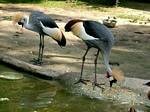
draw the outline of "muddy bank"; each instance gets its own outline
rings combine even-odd
[[[133,102],[136,104],[141,104],[145,105],[150,106],[150,103],[147,97],[147,94],[150,89],[150,87],[143,85],[144,84],[147,82],[149,82],[150,80],[145,80],[136,78],[132,78],[126,77],[124,82],[119,82],[113,86],[114,87],[110,89],[109,86],[109,80],[105,78],[105,75],[103,74],[98,74],[98,82],[105,83],[104,89],[103,90],[99,88],[95,87],[94,90],[92,84],[94,74],[88,77],[85,77],[91,80],[91,82],[88,82],[87,85],[81,84],[73,84],[78,80],[80,73],[76,72],[70,72],[63,74],[57,72],[49,69],[46,69],[42,67],[30,64],[25,62],[6,55],[2,54],[0,56],[0,61],[8,65],[9,66],[16,68],[18,70],[22,70],[30,73],[41,78],[54,79],[59,81],[68,91],[72,93],[79,94],[87,96],[91,98],[105,99],[109,99],[113,101],[118,101],[122,103],[123,104],[130,104]]]

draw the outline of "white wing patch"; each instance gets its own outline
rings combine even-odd
[[[55,28],[45,27],[42,23],[41,21],[40,23],[43,29],[43,32],[50,36],[51,37],[57,40],[61,40],[62,36],[62,33],[60,29],[59,28]]]
[[[75,24],[71,27],[71,29],[72,31],[74,35],[75,35],[84,40],[98,40],[98,38],[93,37],[87,34],[83,26],[83,22],[79,22]]]

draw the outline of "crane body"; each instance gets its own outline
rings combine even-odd
[[[97,49],[96,57],[94,61],[95,67],[95,79],[93,83],[95,87],[96,86],[101,87],[101,84],[98,84],[97,81],[97,62],[98,56],[100,52],[101,52],[104,62],[107,73],[107,76],[110,80],[110,86],[117,81],[112,75],[112,71],[110,66],[109,63],[109,58],[111,51],[111,49],[115,42],[113,34],[110,32],[108,28],[98,22],[90,20],[83,20],[76,19],[69,21],[65,26],[65,31],[69,32],[70,31],[75,35],[80,38],[86,43],[87,47],[87,49],[82,59],[82,65],[80,78],[78,82],[76,83],[81,83],[79,82],[86,84],[85,80],[82,78],[83,70],[84,66],[85,58],[89,50],[89,49],[93,47]]]
[[[17,23],[20,25],[21,25],[27,29],[32,31],[35,32],[39,33],[40,37],[39,52],[38,59],[34,61],[37,62],[34,64],[41,64],[42,62],[43,53],[44,47],[44,36],[46,35],[51,37],[57,42],[59,46],[65,46],[66,44],[66,39],[63,33],[59,28],[53,19],[48,16],[42,12],[37,11],[33,11],[29,16],[23,16],[19,22]]]

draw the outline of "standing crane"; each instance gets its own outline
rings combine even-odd
[[[42,60],[44,47],[44,36],[46,35],[51,37],[57,42],[59,46],[64,46],[66,45],[66,41],[65,37],[63,33],[59,28],[53,19],[48,16],[42,12],[37,11],[33,11],[29,16],[23,16],[19,22],[18,23],[20,26],[21,24],[23,28],[24,27],[29,30],[39,33],[40,38],[39,51],[37,60],[33,60],[35,61],[35,64],[42,64]]]
[[[89,80],[84,80],[82,77],[83,71],[84,66],[85,58],[89,50],[89,49],[93,47],[97,49],[96,57],[94,62],[95,66],[95,78],[93,83],[94,87],[96,86],[102,88],[101,85],[103,84],[98,84],[97,81],[97,74],[96,76],[97,70],[96,71],[97,65],[97,61],[99,53],[101,52],[104,62],[107,72],[107,78],[109,78],[110,82],[110,86],[111,88],[112,84],[117,82],[117,81],[114,76],[113,78],[111,67],[110,69],[109,61],[109,57],[111,52],[111,49],[115,41],[114,42],[114,37],[112,33],[103,25],[98,22],[89,20],[82,20],[76,19],[69,21],[65,26],[65,31],[68,32],[70,31],[75,35],[80,38],[86,43],[87,47],[87,49],[82,59],[82,63],[80,79],[74,84],[80,83],[80,82],[85,84],[87,83],[85,82]]]

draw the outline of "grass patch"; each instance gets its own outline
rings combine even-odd
[[[135,9],[150,10],[150,4],[143,3],[133,2],[124,2],[120,4],[120,7],[104,6],[106,5],[98,4],[99,3],[91,4],[87,2],[79,1],[78,1],[74,3],[66,3],[66,1],[52,1],[44,2],[46,1],[42,1],[38,4],[43,7],[56,8],[56,7],[58,8],[62,8],[72,10],[72,9],[87,10],[91,10],[103,12],[109,12],[109,14],[114,15],[119,18],[130,19],[135,21],[136,22],[137,20],[144,21],[142,20],[147,20],[147,18],[145,16],[137,14],[138,15],[133,14],[133,16],[130,12],[130,14],[126,13],[126,15],[123,10],[122,12],[122,8],[126,7]]]
[[[69,9],[73,10],[71,9],[78,9],[83,10],[81,9],[86,10],[97,10],[103,12],[109,12],[108,8],[112,8],[104,5],[98,4],[96,4],[92,5],[94,4],[89,4],[86,2],[79,1],[75,3],[68,3],[65,1],[51,1],[45,2],[43,1],[39,3],[40,6],[52,8],[57,8],[55,7],[60,8]]]
[[[46,0],[14,0],[13,3],[15,2],[20,3],[24,2],[29,3],[34,3],[42,7],[55,8],[61,8],[69,10],[77,10],[75,9],[84,10],[97,11],[101,12],[105,12],[107,13],[108,11],[108,15],[112,15],[118,17],[118,18],[129,19],[133,20],[133,22],[137,22],[138,20],[141,21],[147,21],[148,19],[148,17],[143,16],[145,15],[139,14],[133,14],[135,13],[131,11],[131,13],[125,13],[125,8],[137,9],[144,10],[150,10],[150,4],[134,2],[130,1],[132,2],[126,1],[127,2],[123,2],[119,1],[121,2],[119,7],[115,7],[103,5],[95,2],[94,3],[86,2],[85,2],[81,0],[76,1],[78,2],[72,3],[67,3],[66,0],[47,0],[47,3]],[[0,4],[2,2],[4,3],[8,3],[13,1],[11,0],[0,0]]]
[[[130,19],[136,22],[139,20],[142,21],[147,20],[147,17],[146,17],[142,15],[133,15],[129,14],[131,15],[123,14],[118,14],[117,17],[119,18]]]

